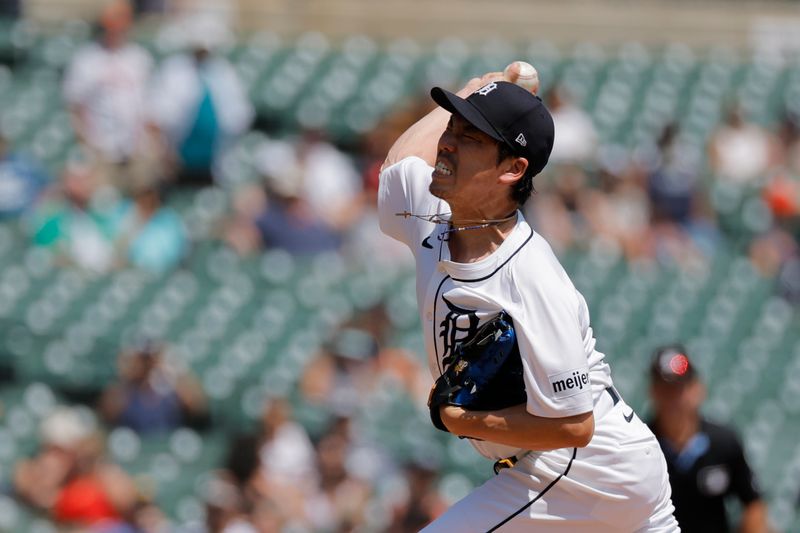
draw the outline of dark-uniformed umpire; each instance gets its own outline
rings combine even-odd
[[[741,502],[742,510],[738,532],[751,533],[768,531],[767,509],[745,457],[742,445],[737,435],[732,429],[707,421],[699,411],[705,398],[705,388],[683,346],[676,344],[662,347],[655,351],[650,370],[650,393],[654,418],[648,423],[660,444],[667,462],[676,517],[683,533],[705,533],[733,531],[725,506],[726,498],[735,497]]]

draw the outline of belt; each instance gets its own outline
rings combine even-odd
[[[493,466],[494,472],[495,474],[499,474],[502,470],[513,467],[518,461],[518,459],[515,455],[507,458],[501,459],[495,462]]]
[[[608,413],[618,404],[622,401],[621,395],[619,393],[613,386],[608,386],[604,391],[594,406],[594,412],[595,422],[601,419]]]
[[[499,474],[502,470],[513,467],[518,462],[518,458],[515,456],[500,459],[493,464],[494,474]],[[604,390],[610,397],[613,403],[612,407],[617,405],[621,401],[621,397],[613,386],[609,386]]]

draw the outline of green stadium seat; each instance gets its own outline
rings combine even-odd
[[[261,264],[261,275],[264,280],[274,285],[278,285],[287,283],[296,271],[295,263],[296,261],[288,252],[278,249],[269,250],[263,254]]]
[[[126,427],[117,427],[108,434],[107,441],[108,452],[115,462],[126,468],[139,459],[142,449],[142,443],[141,439],[137,433],[131,429]]]
[[[0,465],[3,465],[3,478],[6,479],[6,474],[10,474],[10,468],[19,457],[21,453],[14,434],[4,425],[0,426]]]
[[[12,498],[4,495],[0,495],[0,531],[5,532],[19,531],[21,526],[23,526],[24,519],[21,515],[25,512],[20,509],[20,505]]]
[[[183,524],[201,524],[205,518],[205,506],[203,501],[194,496],[184,495],[179,497],[175,505],[175,518]]]
[[[58,533],[57,527],[51,522],[43,518],[39,518],[29,514],[23,514],[23,521],[27,523],[24,530],[33,533]]]
[[[24,440],[32,438],[36,436],[38,430],[37,419],[23,406],[19,404],[9,407],[5,417],[8,428],[17,440]]]
[[[441,494],[445,494],[448,499],[448,504],[452,504],[464,497],[476,486],[475,482],[471,481],[469,477],[459,472],[451,472],[443,476],[439,482],[438,489]],[[464,453],[474,453],[469,450]]]

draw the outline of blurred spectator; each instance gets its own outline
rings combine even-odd
[[[280,490],[280,487],[292,487],[301,494],[306,493],[316,484],[317,480],[314,465],[314,448],[304,428],[292,419],[291,407],[286,399],[275,398],[269,401],[265,406],[261,421],[261,441],[259,452],[261,474],[267,483]]]
[[[713,133],[709,146],[709,160],[713,173],[721,179],[739,185],[751,184],[764,178],[767,171],[774,158],[776,147],[774,137],[760,126],[746,121],[743,116],[741,108],[734,106],[727,110],[723,124]]]
[[[366,334],[361,342],[368,347],[370,337],[376,344],[378,351],[375,357],[374,371],[375,375],[373,380],[378,390],[400,389],[414,401],[426,402],[430,389],[430,379],[429,372],[412,352],[396,346],[392,337],[396,332],[396,327],[391,318],[388,307],[390,303],[386,301],[381,302],[366,309],[351,319],[350,323],[356,331]]]
[[[258,533],[281,533],[292,530],[287,525],[290,521],[274,501],[265,498],[254,503],[250,514],[252,522]]]
[[[65,170],[59,189],[54,190],[55,198],[45,198],[43,204],[37,207],[31,218],[34,245],[51,248],[55,251],[60,262],[80,267],[98,273],[108,272],[113,267],[113,247],[114,233],[113,214],[118,203],[114,197],[105,197],[98,193],[96,172],[82,163],[70,163]]]
[[[320,213],[327,223],[338,230],[347,230],[359,216],[362,210],[361,197],[363,185],[351,159],[326,139],[322,132],[315,130],[306,130],[301,137],[297,147],[299,165],[303,174],[304,196],[315,211]]]
[[[365,525],[366,517],[366,508],[372,494],[372,486],[363,478],[354,476],[351,470],[354,465],[351,459],[353,452],[349,420],[341,417],[317,444],[317,467],[319,471],[319,490],[307,500],[305,507],[310,523],[317,529],[331,528],[335,531],[348,532],[361,530]]]
[[[564,85],[557,85],[548,93],[547,106],[551,113],[555,128],[555,139],[550,159],[550,163],[564,164],[568,163],[582,165],[592,162],[597,148],[597,134],[590,116],[582,109],[573,103]]]
[[[324,406],[331,412],[341,415],[349,415],[357,411],[358,407],[364,405],[377,380],[377,365],[378,346],[373,336],[361,329],[345,328],[336,334],[327,347],[313,360],[307,365],[299,384],[305,400],[314,405]]]
[[[652,150],[645,156],[648,173],[647,183],[649,196],[653,206],[653,216],[655,220],[664,220],[682,224],[688,223],[692,215],[695,198],[697,192],[700,155],[694,147],[681,141],[677,125],[673,123],[665,126]]]
[[[796,176],[800,175],[800,115],[789,111],[785,111],[777,127],[777,136],[779,143],[779,150],[778,161],[779,165],[787,169],[789,173]]]
[[[269,530],[260,530],[255,527],[248,516],[247,504],[239,488],[228,472],[218,470],[204,485],[201,490],[201,495],[205,510],[205,524],[194,527],[182,528],[178,530],[182,533],[273,533]]]
[[[427,113],[419,109],[404,109],[399,112],[389,114],[371,131],[366,134],[362,140],[362,145],[357,155],[362,172],[361,179],[361,212],[357,220],[353,222],[346,237],[345,255],[366,261],[379,262],[387,267],[402,268],[413,261],[413,256],[404,245],[382,233],[379,227],[377,209],[377,200],[379,181],[379,172],[387,152],[395,138],[414,122]]]
[[[782,228],[776,226],[755,237],[749,244],[748,254],[753,265],[760,274],[768,278],[776,277],[784,264],[800,252],[800,247],[796,238]]]
[[[332,144],[326,140],[321,131],[307,130],[294,142],[276,141],[267,141],[257,155],[259,168],[263,175],[284,178],[292,177],[294,191],[326,225],[339,232],[346,230],[358,219],[362,209],[361,205],[363,185],[351,159]]]
[[[216,49],[228,40],[227,30],[219,23],[207,16],[195,16],[183,28],[188,47],[186,52],[167,58],[161,65],[156,76],[151,100],[151,117],[166,135],[175,160],[178,184],[197,185],[213,184],[216,164],[221,154],[231,141],[247,130],[254,116],[254,112],[242,83],[232,65],[223,57],[215,53]]]
[[[684,256],[701,253],[708,257],[712,255],[720,239],[713,212],[707,205],[705,196],[699,185],[699,174],[702,155],[694,145],[681,139],[677,125],[667,124],[652,149],[639,155],[647,173],[647,188],[652,208],[651,227],[653,225],[657,257],[664,249],[673,248],[672,259],[679,259]]]
[[[164,188],[160,185],[153,184],[148,186],[140,187],[133,191],[133,201],[127,201],[118,209],[114,222],[115,249],[118,266],[131,266],[159,273],[173,269],[187,254],[189,245],[186,229],[179,215],[171,208],[163,204]]]
[[[656,350],[650,369],[650,393],[655,417],[648,423],[659,440],[667,462],[675,514],[682,531],[689,533],[727,532],[731,529],[725,506],[726,498],[735,497],[743,504],[739,530],[744,533],[764,533],[768,532],[766,506],[762,499],[738,437],[732,429],[708,421],[701,415],[700,410],[705,397],[705,388],[699,379],[694,365],[681,345],[667,345]]]
[[[780,152],[777,166],[767,182],[763,192],[764,198],[778,224],[800,237],[800,117],[793,114],[786,114],[779,125],[777,137],[780,142]]]
[[[796,305],[800,305],[800,252],[796,251],[794,255],[790,257],[783,263],[779,272],[777,281],[779,294],[788,301]]]
[[[644,177],[636,166],[627,164],[618,168],[601,168],[598,174],[599,188],[588,193],[583,206],[583,211],[594,234],[610,243],[617,243],[628,259],[649,257],[652,252],[648,246],[650,226],[651,208],[644,185]]]
[[[317,253],[338,250],[341,245],[341,235],[323,219],[317,211],[303,198],[298,175],[289,170],[281,174],[267,176],[267,200],[265,206],[254,222],[259,234],[263,246],[267,248],[280,248],[297,255],[309,255]]]
[[[404,472],[407,483],[407,490],[402,502],[396,504],[392,510],[391,522],[386,529],[386,533],[407,533],[421,530],[446,510],[448,505],[436,487],[438,480],[438,474],[436,469],[421,462],[412,462],[405,466]]]
[[[108,386],[103,393],[100,401],[99,410],[106,422],[113,425],[126,426],[141,434],[165,433],[184,425],[203,425],[207,416],[207,409],[205,396],[200,387],[189,374],[179,372],[168,365],[164,358],[164,347],[152,341],[146,341],[130,350],[123,352],[118,359],[119,381]]]
[[[758,235],[749,244],[749,253],[752,263],[761,274],[767,277],[777,277],[777,292],[789,302],[800,303],[800,120],[795,114],[787,113],[778,126],[777,137],[780,142],[778,163],[769,176],[762,191],[762,198],[772,216],[772,226],[769,230]]]
[[[261,250],[264,243],[255,222],[259,215],[263,213],[267,205],[267,200],[265,186],[252,183],[237,188],[234,192],[231,204],[231,215],[223,222],[222,237],[225,243],[240,255],[245,256]]]
[[[650,229],[648,245],[649,257],[654,259],[663,265],[674,265],[678,267],[690,267],[704,262],[710,256],[704,255],[712,250],[716,234],[713,227],[699,228],[702,230],[707,229],[709,233],[703,234],[701,230],[697,235],[693,235],[684,228],[676,224],[668,222],[653,222]]]
[[[93,527],[102,527],[104,531],[133,531],[125,525],[133,520],[138,500],[137,490],[132,480],[118,467],[108,462],[104,455],[102,438],[98,435],[96,425],[88,412],[75,408],[59,408],[43,420],[41,428],[41,448],[35,456],[19,463],[14,471],[14,486],[16,494],[35,509],[45,512],[53,520],[62,526]]]
[[[45,186],[50,180],[43,168],[36,162],[20,153],[12,151],[7,140],[0,133],[0,221],[4,218],[18,216],[30,208],[43,190]]]
[[[304,428],[292,419],[291,407],[286,399],[274,398],[266,402],[260,427],[256,434],[237,437],[231,444],[225,466],[241,488],[245,498],[253,508],[253,520],[258,521],[300,524],[307,524],[305,502],[316,491],[319,482],[314,448]]]
[[[306,132],[297,145],[287,140],[271,140],[264,143],[257,154],[257,167],[265,181],[264,190],[259,190],[251,184],[239,189],[234,200],[234,217],[226,224],[225,241],[241,254],[249,253],[260,247],[283,249],[295,255],[306,255],[341,250],[345,235],[364,214],[364,197],[358,176],[351,160],[332,145],[324,141],[314,132]]]
[[[140,46],[127,40],[133,17],[132,9],[128,0],[114,0],[106,3],[100,17],[101,35],[98,42],[86,44],[74,54],[65,74],[64,85],[64,97],[70,108],[76,133],[101,170],[101,176],[124,190],[130,185],[149,181],[157,177],[153,170],[159,152],[145,126],[145,110],[146,94],[153,62],[149,54]]]
[[[587,217],[587,206],[592,194],[588,184],[589,178],[582,168],[572,165],[558,168],[547,176],[551,180],[543,185],[536,183],[538,192],[525,206],[526,217],[531,221],[534,228],[545,237],[556,252],[563,252],[572,248],[584,249],[588,245],[591,235],[589,221]]]
[[[204,497],[206,508],[206,532],[211,533],[257,533],[257,531],[249,520],[246,514],[245,502],[237,486],[222,477],[218,477],[211,480],[207,485]]]

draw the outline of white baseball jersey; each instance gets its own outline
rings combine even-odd
[[[556,418],[589,412],[606,388],[612,385],[609,367],[604,361],[604,355],[596,350],[586,302],[570,280],[545,240],[530,227],[519,211],[515,228],[498,249],[488,257],[475,263],[450,262],[445,225],[394,215],[405,211],[416,214],[449,213],[448,204],[428,193],[431,169],[422,159],[411,157],[383,170],[379,195],[381,228],[384,232],[408,245],[415,255],[417,270],[417,296],[431,372],[435,380],[442,374],[457,342],[473,335],[481,323],[504,310],[512,317],[518,341],[527,396],[527,410],[536,416]],[[516,455],[520,450],[484,441],[471,440],[472,445],[484,456],[495,459]]]
[[[448,214],[449,205],[429,193],[432,168],[421,158],[409,157],[382,171],[378,199],[381,230],[409,246],[415,256],[417,272],[417,297],[430,370],[436,380],[450,362],[456,344],[474,334],[480,325],[503,309],[512,317],[521,356],[528,412],[536,416],[557,418],[594,411],[595,433],[588,447],[532,452],[490,442],[470,439],[470,443],[485,457],[493,459],[518,456],[518,465],[490,479],[425,529],[425,533],[457,531],[530,531],[532,527],[538,531],[678,531],[672,512],[666,464],[655,437],[613,390],[610,369],[596,348],[585,300],[572,283],[545,240],[533,230],[518,211],[516,226],[498,249],[475,264],[450,261],[445,225],[395,214],[407,212],[419,215]]]

